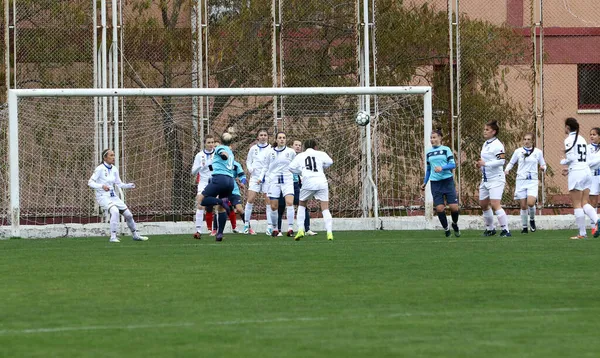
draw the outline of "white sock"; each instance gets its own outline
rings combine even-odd
[[[485,224],[487,230],[492,230],[494,229],[493,220],[493,212],[491,208],[487,209],[489,210],[483,211],[483,215]]]
[[[328,232],[326,233],[332,233],[332,216],[329,211],[328,208],[327,210],[323,210],[322,213],[324,221],[326,231]]]
[[[528,210],[521,209],[520,212],[522,223],[522,227],[524,228],[528,228]]]
[[[270,205],[268,203],[266,206],[266,217],[268,226],[271,227],[273,226],[273,223],[277,223],[277,215],[275,215],[275,221],[273,221],[272,210]]]
[[[574,209],[574,212],[576,223],[579,229],[579,235],[583,236],[587,236],[586,235],[585,214],[583,209],[581,208],[576,208],[578,209]]]
[[[288,230],[293,230],[294,220],[294,207],[293,205],[291,206],[287,206],[286,209],[286,215],[288,223]]]
[[[297,222],[299,223],[299,230],[303,230],[305,229],[301,226],[300,225],[304,225],[301,223],[304,223],[306,212],[306,208],[303,206],[298,206],[297,217]]]
[[[594,224],[598,221],[598,216],[596,210],[588,203],[583,206],[583,210],[585,214],[586,215],[587,215]]]
[[[195,223],[196,231],[200,233],[203,224],[204,214],[204,210],[202,209],[197,209],[196,212],[195,219]]]
[[[244,219],[246,223],[249,223],[250,221],[251,216],[253,208],[253,204],[249,203],[246,203],[244,213]]]
[[[498,220],[499,225],[500,225],[503,230],[509,231],[508,224],[508,219],[506,214],[504,210],[501,208],[495,212]]]
[[[136,231],[137,231],[135,221],[134,221],[132,213],[128,210],[130,209],[126,209],[123,213],[124,218],[125,217],[127,225],[134,236],[134,237],[137,236]]]
[[[269,225],[272,226],[274,225],[270,224],[272,223],[277,223],[278,219],[278,210],[273,210],[273,209],[269,207],[271,211],[270,210],[270,214],[271,223],[270,222]]]
[[[111,210],[110,213],[110,224],[111,238],[117,237],[116,236],[118,231],[119,219],[119,211],[117,210]]]
[[[530,206],[529,209],[529,219],[530,221],[534,221],[535,219],[535,215],[536,207],[534,206]]]

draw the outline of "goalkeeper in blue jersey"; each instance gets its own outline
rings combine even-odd
[[[215,148],[213,160],[213,169],[211,181],[202,192],[198,200],[202,206],[207,207],[207,211],[217,206],[218,216],[218,227],[216,237],[216,241],[223,241],[223,229],[226,223],[228,215],[230,211],[229,199],[234,188],[234,155],[229,146],[233,139],[233,136],[227,132],[221,136],[221,145]]]
[[[453,153],[450,148],[441,144],[442,140],[442,134],[441,129],[436,129],[431,134],[430,139],[432,146],[426,153],[427,163],[427,168],[424,181],[420,189],[425,190],[428,181],[431,181],[431,189],[433,200],[437,215],[447,238],[451,235],[445,211],[445,202],[451,208],[452,228],[456,237],[460,237],[460,231],[458,225],[459,212],[458,201],[453,176],[453,170],[456,166]]]

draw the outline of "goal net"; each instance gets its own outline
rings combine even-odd
[[[430,87],[334,87],[327,88],[168,89],[83,89],[11,90],[9,94],[9,134],[5,144],[10,164],[1,177],[10,194],[4,196],[4,221],[11,223],[11,236],[23,236],[22,227],[43,225],[46,232],[58,225],[54,236],[102,234],[104,217],[87,182],[95,167],[101,162],[100,154],[104,148],[114,148],[122,180],[136,183],[136,188],[123,192],[125,201],[142,227],[152,227],[154,232],[192,232],[195,208],[196,182],[190,173],[195,154],[201,150],[204,136],[209,133],[218,136],[231,127],[237,135],[232,146],[237,161],[244,165],[249,148],[255,143],[258,129],[268,129],[271,144],[277,131],[286,131],[289,146],[296,140],[316,139],[320,149],[326,151],[335,162],[327,172],[330,190],[330,209],[334,218],[358,218],[403,215],[408,210],[424,209],[428,202],[419,188],[423,176],[424,154],[431,126]],[[253,226],[258,229],[264,221],[265,204],[262,198],[254,205]],[[354,122],[355,113],[371,106],[371,124],[364,128]],[[375,228],[379,224],[373,221],[353,220],[356,229]],[[316,203],[310,203],[311,217],[321,217]],[[353,229],[352,220],[344,225],[344,229]]]

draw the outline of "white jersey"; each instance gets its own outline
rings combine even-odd
[[[575,137],[576,133],[572,131],[564,141],[566,158],[561,160],[560,165],[568,165],[569,172],[573,171],[584,170],[588,170],[589,168],[587,161],[588,153],[588,149],[586,140],[581,136],[579,135]]]
[[[135,187],[133,183],[126,184],[121,181],[118,170],[114,165],[110,165],[103,163],[97,166],[88,182],[88,186],[95,189],[97,200],[104,196],[115,197],[114,189],[115,185],[121,188],[131,188]],[[110,189],[108,192],[103,189],[103,185],[107,185]]]
[[[270,149],[265,157],[264,166],[259,178],[264,178],[264,181],[271,184],[293,183],[293,176],[289,169],[290,164],[296,156],[295,152],[292,148],[286,147],[280,148],[276,147]]]
[[[484,182],[495,181],[505,181],[505,175],[503,169],[505,161],[505,151],[504,146],[498,138],[493,138],[484,142],[481,152],[481,158],[486,164],[480,168],[482,175],[482,179]]]
[[[537,148],[528,148],[522,147],[515,150],[509,163],[506,168],[506,171],[510,171],[515,164],[518,164],[517,175],[517,180],[538,180],[538,166],[545,166],[546,164],[541,150]]]
[[[214,154],[214,148],[210,153],[204,150],[196,154],[193,165],[192,170],[192,175],[196,175],[199,174],[200,176],[199,184],[207,184],[212,176],[212,166]]]
[[[324,173],[324,168],[327,168],[333,164],[333,161],[327,153],[308,148],[305,152],[298,154],[289,166],[289,170],[294,173],[299,174],[302,178],[302,188],[309,190],[316,190],[327,186],[327,179]]]
[[[592,175],[596,175],[594,176],[600,175],[600,144],[596,145],[592,143],[591,142],[588,146],[588,150],[587,154],[588,156],[586,161],[592,172]]]
[[[251,147],[248,153],[246,164],[247,170],[251,177],[258,177],[264,169],[265,165],[265,156],[270,152],[271,146],[270,144],[266,143],[262,145],[259,142]]]

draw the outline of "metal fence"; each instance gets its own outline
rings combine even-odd
[[[486,121],[497,120],[501,123],[501,138],[509,154],[520,145],[524,132],[535,132],[537,146],[543,150],[550,168],[541,185],[540,205],[550,209],[568,205],[566,181],[559,173],[565,117],[578,117],[585,137],[600,118],[600,11],[595,1],[489,0],[367,0],[368,22],[363,22],[364,1],[268,0],[245,1],[201,0],[194,1],[86,0],[0,0],[4,13],[1,24],[6,39],[2,51],[0,100],[5,103],[7,86],[14,88],[100,87],[117,84],[124,87],[188,87],[359,86],[369,77],[369,85],[396,85],[425,84],[433,86],[435,123],[447,134],[446,141],[460,157],[457,170],[461,203],[465,208],[476,207],[480,175],[472,164],[478,157],[483,140],[481,132]],[[204,134],[225,128],[252,113],[255,127],[244,127],[249,134],[262,125],[281,130],[292,125],[287,113],[319,104],[319,99],[286,103],[286,98],[273,98],[268,102],[244,102],[235,97],[154,103],[157,116],[163,117],[163,126],[177,125],[169,120],[174,112],[185,112],[192,120],[195,150]],[[389,160],[403,154],[389,155],[395,132],[406,132],[412,124],[381,121],[373,123],[377,176],[390,179],[383,171],[398,166]],[[418,196],[409,180],[403,190],[384,193],[381,201],[393,202],[396,195]],[[369,45],[369,76],[364,72],[365,26]],[[503,202],[510,206],[514,181],[511,174]],[[119,112],[111,104],[96,104],[97,118],[107,105],[106,113]],[[422,175],[415,166],[402,164],[415,177]],[[373,114],[379,109],[376,97],[370,103]],[[126,139],[132,130],[125,127],[121,135]],[[392,216],[411,209],[403,205]],[[6,136],[0,151],[6,156]],[[165,152],[177,151],[166,142]],[[412,198],[410,206],[418,206],[418,198]],[[4,175],[1,189],[6,193]]]

